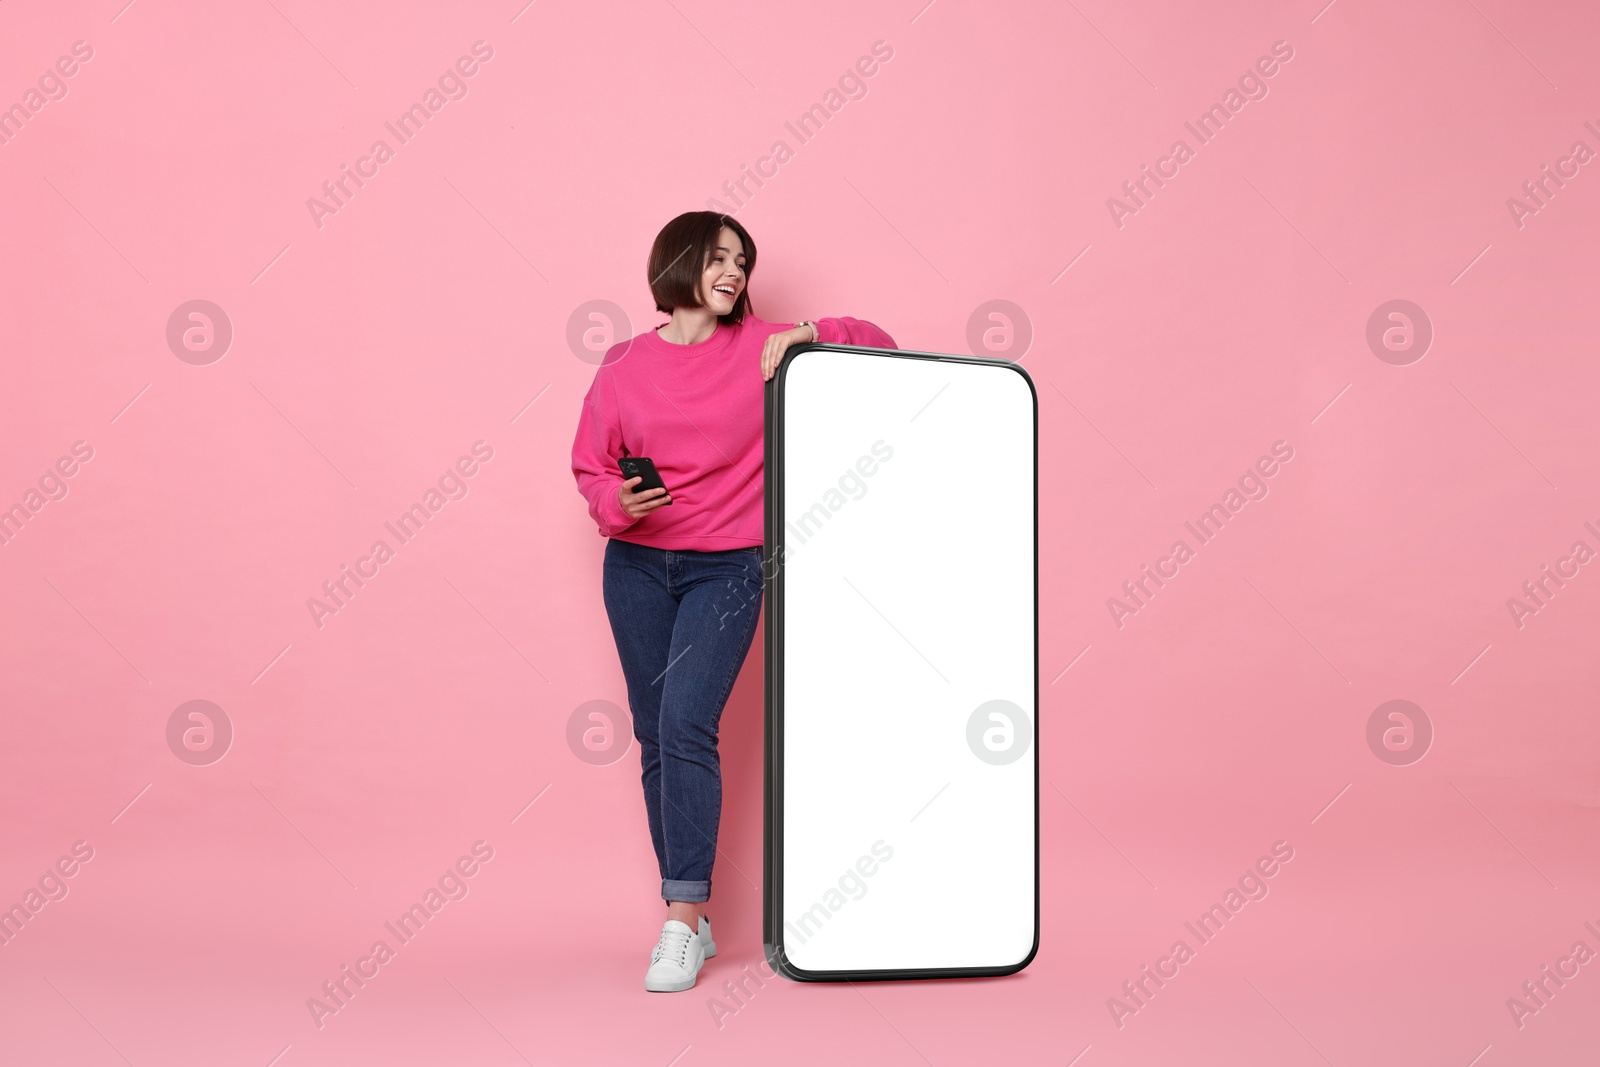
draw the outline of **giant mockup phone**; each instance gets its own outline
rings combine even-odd
[[[1038,947],[1037,398],[1029,374],[1009,361],[827,344],[791,346],[766,391],[766,789],[764,937],[771,966],[791,979],[819,981],[998,976],[1020,971]]]

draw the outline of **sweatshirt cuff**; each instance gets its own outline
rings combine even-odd
[[[600,508],[602,518],[610,530],[620,530],[632,525],[638,520],[630,517],[623,511],[618,496],[619,483],[608,483],[602,494],[602,500]]]

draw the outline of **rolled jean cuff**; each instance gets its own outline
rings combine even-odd
[[[662,896],[665,901],[696,902],[705,902],[709,900],[710,880],[691,881],[685,880],[662,880]]]

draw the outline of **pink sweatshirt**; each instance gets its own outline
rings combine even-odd
[[[574,439],[571,468],[600,535],[665,549],[715,551],[763,545],[764,401],[761,355],[766,337],[794,325],[767,323],[747,313],[742,324],[719,324],[707,341],[685,345],[664,341],[653,329],[611,348],[588,390]],[[625,455],[652,458],[673,501],[634,521],[622,510],[618,494],[624,480],[616,462]],[[821,341],[879,348],[898,348],[893,339],[870,322],[846,317],[816,320]]]

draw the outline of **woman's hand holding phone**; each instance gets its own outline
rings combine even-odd
[[[635,493],[631,490],[644,479],[640,475],[624,480],[619,491],[619,501],[624,512],[632,519],[638,519],[661,506],[671,502],[666,489],[662,486]]]

